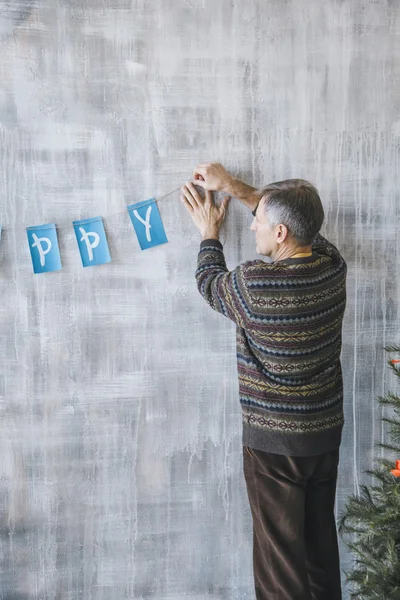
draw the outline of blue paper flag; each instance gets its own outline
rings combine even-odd
[[[142,250],[168,242],[156,202],[156,198],[152,198],[128,206],[127,208],[139,242],[140,246]]]
[[[73,224],[80,252],[83,267],[86,267],[111,262],[111,260],[102,217],[93,217],[93,218],[75,221],[73,221]]]
[[[45,224],[38,226],[28,227],[26,228],[30,252],[33,266],[33,270],[35,274],[60,270],[62,268],[58,244],[56,228],[55,224]]]

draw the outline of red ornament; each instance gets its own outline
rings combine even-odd
[[[393,471],[392,469],[391,472],[394,476],[399,477],[400,475],[400,460],[396,460],[396,467]]]

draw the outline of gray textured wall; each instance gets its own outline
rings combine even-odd
[[[399,261],[399,50],[400,6],[393,1],[220,0],[216,1],[70,0],[2,2],[0,10],[0,220],[5,228],[0,248],[1,287],[0,460],[0,600],[99,600],[132,599],[253,600],[251,518],[242,471],[240,408],[237,389],[234,324],[209,308],[197,291],[194,276],[200,236],[176,193],[158,202],[169,243],[141,252],[127,213],[105,220],[113,262],[104,266],[82,269],[71,222],[76,219],[118,213],[129,203],[174,190],[190,177],[196,163],[216,159],[237,175],[255,185],[292,177],[307,178],[318,186],[327,213],[324,233],[339,246],[349,265],[348,298],[343,347],[346,409],[337,499],[337,511],[366,478],[363,469],[372,467],[375,440],[384,440],[376,397],[391,386],[382,346],[398,341]],[[33,275],[24,226],[57,222],[63,270],[53,274]],[[223,233],[228,268],[257,257],[249,211],[237,201],[232,201]],[[342,568],[350,567],[350,556],[341,544]]]

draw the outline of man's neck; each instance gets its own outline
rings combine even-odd
[[[273,259],[276,263],[276,261],[284,260],[289,258],[293,258],[304,256],[304,255],[309,256],[312,254],[312,247],[310,244],[309,246],[293,247],[279,249],[276,255]]]

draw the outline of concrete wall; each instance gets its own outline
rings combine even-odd
[[[242,472],[241,417],[237,386],[234,324],[210,309],[197,291],[194,275],[201,236],[175,192],[158,203],[169,243],[141,252],[125,205],[173,190],[189,179],[196,163],[219,160],[233,173],[256,186],[298,176],[317,184],[327,214],[324,234],[339,246],[348,263],[348,301],[343,344],[346,409],[337,498],[338,513],[360,483],[368,481],[362,470],[373,466],[374,440],[384,440],[377,399],[392,383],[382,346],[399,341],[399,48],[400,6],[394,1],[217,0],[212,1],[76,0],[2,2],[0,10],[0,220],[4,228],[0,249],[1,290],[0,323],[0,600],[140,600],[253,600],[251,516]],[[104,220],[112,257],[111,264],[82,269],[71,220],[123,212]],[[257,257],[248,208],[232,199],[222,234],[228,268]],[[49,222],[57,223],[63,270],[53,274],[33,275],[24,227]],[[341,544],[342,568],[349,568],[352,561]]]

